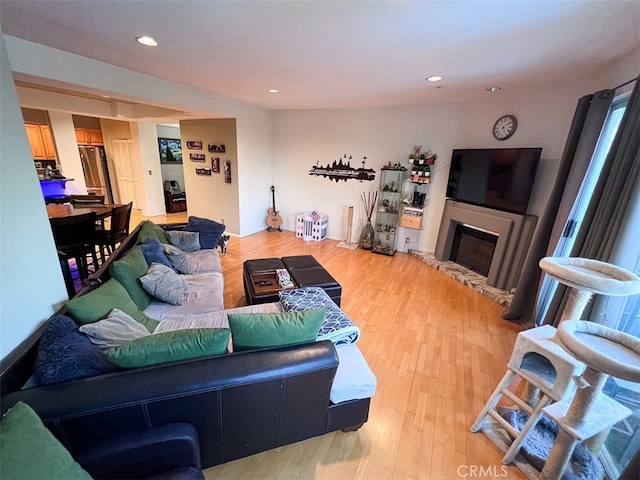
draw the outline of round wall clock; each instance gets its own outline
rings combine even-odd
[[[493,127],[493,133],[494,137],[498,140],[505,140],[511,137],[515,132],[517,128],[517,118],[513,115],[504,115],[498,119],[495,123]]]

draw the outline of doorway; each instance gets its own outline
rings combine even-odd
[[[133,208],[137,208],[139,202],[137,198],[136,180],[134,176],[131,161],[132,154],[131,149],[131,140],[127,139],[117,139],[112,141],[113,149],[113,156],[112,160],[115,168],[115,182],[117,186],[119,194],[119,203],[125,204],[133,201]]]

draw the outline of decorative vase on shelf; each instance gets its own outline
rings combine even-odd
[[[369,250],[373,247],[373,243],[374,237],[375,232],[370,220],[368,220],[363,229],[361,233],[359,242],[359,246],[363,249]]]

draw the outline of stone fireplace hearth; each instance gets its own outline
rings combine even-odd
[[[410,250],[409,253],[423,262],[484,296],[501,305],[507,307],[510,305],[513,295],[506,291],[493,287],[487,285],[487,278],[462,266],[451,261],[438,261],[433,254],[424,253],[416,250]]]
[[[487,240],[491,237],[496,237],[495,244],[486,273],[486,284],[491,287],[510,292],[517,284],[538,217],[530,215],[520,215],[459,202],[447,199],[445,206],[438,236],[434,257],[439,262],[455,261],[459,245],[454,248],[456,241],[456,232],[458,232],[458,245],[461,231],[476,237],[482,237]],[[488,255],[488,246],[484,245],[479,248],[479,252]],[[457,260],[463,265],[477,271],[474,267]],[[482,232],[477,234],[473,232]]]

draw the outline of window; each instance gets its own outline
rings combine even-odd
[[[628,101],[628,96],[623,96],[614,100],[612,104],[595,149],[588,169],[575,202],[573,206],[562,236],[554,252],[553,256],[561,257],[568,256],[575,242],[575,235],[584,217],[590,199],[595,188],[605,160],[621,121]],[[535,318],[536,325],[541,325],[545,317],[558,282],[545,275],[540,291]]]
[[[613,426],[600,453],[600,457],[605,467],[608,478],[617,479],[640,446],[640,384],[609,377],[603,392],[633,411],[633,415]],[[628,102],[628,95],[614,99],[601,132],[588,169],[564,230],[564,233],[554,251],[554,256],[569,256],[574,245],[576,233],[579,229],[601,173],[605,161],[619,127]],[[640,294],[626,299],[619,297],[602,297],[603,306],[600,313],[605,316],[606,324],[640,338]],[[637,233],[629,238],[619,238],[618,242],[626,265],[634,265],[636,274],[640,274],[640,244],[637,240]],[[536,315],[536,324],[539,325],[543,322],[558,282],[545,275],[541,288]],[[632,227],[632,233],[640,228],[640,193],[636,198],[635,208],[629,208],[630,218],[625,219]]]

